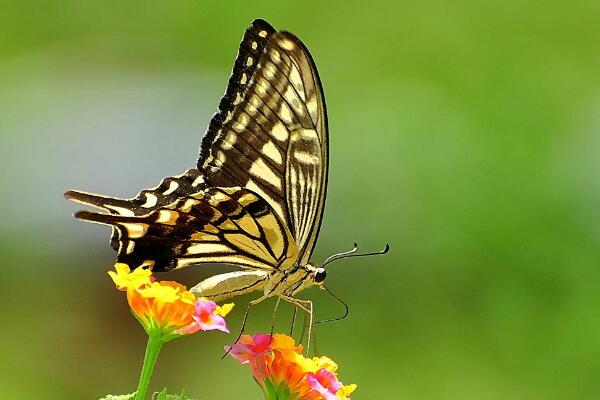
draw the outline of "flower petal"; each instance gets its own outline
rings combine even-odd
[[[216,307],[215,314],[224,317],[234,308],[234,304],[232,303],[228,303],[221,306],[217,305]]]
[[[345,385],[340,388],[336,393],[336,396],[340,399],[345,400],[349,398],[348,396],[354,392],[356,390],[357,386],[356,384],[351,384],[349,385]]]
[[[332,393],[319,382],[315,375],[310,374],[305,378],[310,387],[317,392],[322,395],[325,400],[340,400],[334,393]]]
[[[143,288],[139,289],[139,292],[142,297],[149,298],[153,298],[157,300],[162,303],[173,303],[179,299],[178,289],[173,287],[162,284],[164,282],[154,282],[149,285]]]
[[[116,286],[120,289],[136,289],[149,283],[151,279],[151,270],[138,267],[132,272],[127,264],[121,263],[116,263],[114,266],[116,272],[112,271],[108,271],[109,276],[111,277]]]
[[[200,329],[204,331],[213,330],[218,330],[229,333],[227,326],[223,317],[214,313],[217,307],[215,303],[211,301],[201,300],[197,300],[195,304],[195,311],[193,317]]]

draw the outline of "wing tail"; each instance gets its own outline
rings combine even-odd
[[[131,216],[127,216],[114,214],[108,214],[99,212],[89,211],[79,211],[74,214],[75,218],[89,222],[110,225],[114,226],[121,223],[139,223],[143,218]]]
[[[80,191],[74,190],[67,190],[64,195],[67,199],[82,204],[104,209],[113,213],[117,213],[123,215],[129,214],[123,210],[131,209],[131,200],[127,200]]]

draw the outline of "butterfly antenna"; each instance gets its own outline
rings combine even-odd
[[[329,263],[338,259],[343,258],[349,256],[353,254],[358,250],[358,246],[355,242],[352,249],[348,251],[335,254],[334,254],[329,257],[323,262],[322,267],[323,267]]]
[[[369,256],[382,255],[387,253],[390,249],[389,244],[386,244],[384,249],[378,252],[356,254],[358,247],[355,242],[353,248],[349,251],[335,254],[327,258],[323,263],[321,267],[325,267],[328,264],[332,262],[343,258],[360,257]]]
[[[339,303],[343,305],[345,309],[344,313],[342,316],[338,317],[330,318],[318,321],[315,322],[314,325],[331,322],[343,320],[348,316],[349,312],[349,308],[347,304],[342,300],[330,291],[327,287],[323,286],[321,287],[333,298]]]

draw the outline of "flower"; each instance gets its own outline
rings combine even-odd
[[[214,329],[229,333],[227,326],[223,317],[223,311],[219,309],[220,313],[217,313],[217,306],[214,302],[201,299],[195,302],[195,312],[193,316],[195,323],[189,328],[184,329],[186,333],[193,333],[199,329],[204,330],[212,330]],[[191,329],[192,332],[188,331]]]
[[[226,348],[232,356],[243,364],[249,364],[251,368],[255,379],[261,387],[266,399],[309,400],[348,400],[349,396],[356,388],[356,384],[344,385],[338,380],[336,373],[338,366],[334,361],[327,357],[320,357],[306,358],[301,353],[302,349],[301,345],[296,346],[294,341],[291,337],[280,334],[272,335],[258,334],[253,336],[242,335],[239,341],[232,346]]]
[[[149,270],[138,268],[133,271],[125,264],[119,263],[115,265],[115,271],[109,271],[110,276],[119,290],[125,290],[128,303],[133,313],[149,335],[158,335],[166,342],[180,336],[194,333],[198,331],[218,330],[229,332],[223,317],[233,308],[233,303],[220,306],[209,300],[203,298],[197,299],[193,293],[189,292],[185,286],[173,281],[158,281],[154,280]]]
[[[121,289],[126,289],[131,288],[136,289],[151,282],[151,271],[148,269],[138,268],[131,272],[129,266],[123,263],[116,263],[114,267],[116,271],[108,271],[109,276],[111,277],[117,287]]]

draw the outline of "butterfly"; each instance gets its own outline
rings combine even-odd
[[[155,188],[142,191],[132,199],[121,199],[78,191],[66,191],[67,199],[99,208],[103,212],[79,211],[74,215],[77,219],[113,226],[111,245],[118,253],[117,261],[129,265],[131,269],[141,266],[159,272],[205,263],[224,263],[239,266],[240,270],[211,276],[190,290],[197,295],[216,301],[255,291],[262,291],[261,297],[251,302],[251,306],[273,296],[294,304],[310,314],[312,326],[312,302],[295,297],[300,291],[314,285],[323,287],[328,262],[354,254],[356,249],[330,257],[320,267],[309,262],[320,230],[327,190],[329,141],[325,99],[315,63],[305,45],[292,33],[276,30],[264,20],[256,19],[245,31],[227,88],[203,138],[196,167],[177,176],[167,177]]]

